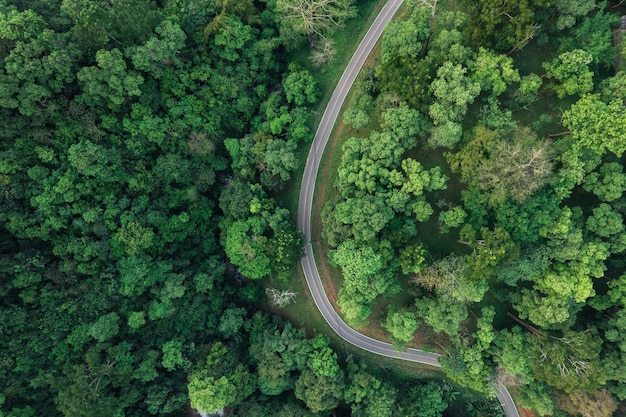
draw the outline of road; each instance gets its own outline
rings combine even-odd
[[[337,314],[325,293],[315,261],[311,241],[311,213],[317,173],[323,153],[342,105],[363,64],[381,35],[384,28],[402,4],[402,0],[389,0],[383,8],[368,31],[346,68],[331,98],[323,115],[309,152],[304,171],[299,199],[298,216],[298,228],[304,233],[306,243],[305,255],[302,259],[302,265],[311,294],[319,310],[331,328],[345,341],[365,350],[380,355],[440,367],[438,360],[440,355],[410,348],[405,352],[397,352],[392,345],[366,336],[349,327]],[[507,417],[519,417],[516,406],[505,386],[499,382],[496,391]]]

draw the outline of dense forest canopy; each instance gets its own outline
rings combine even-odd
[[[441,416],[459,389],[444,381],[399,381],[357,359],[339,356],[321,334],[313,337],[259,308],[265,298],[258,280],[270,276],[289,280],[302,253],[302,237],[280,197],[297,170],[312,136],[311,109],[323,95],[312,72],[291,57],[296,49],[307,48],[315,65],[326,65],[335,53],[330,37],[360,10],[352,0],[0,0],[0,415],[10,417],[50,416],[181,416],[191,407],[206,413],[228,408],[233,416]],[[626,243],[623,166],[626,76],[612,65],[623,52],[611,44],[617,19],[608,4],[589,1],[425,1],[410,2],[407,18],[390,25],[382,41],[381,61],[356,86],[355,106],[346,112],[346,123],[368,137],[348,139],[343,149],[336,198],[326,203],[324,235],[333,249],[328,257],[345,272],[338,303],[350,324],[364,325],[378,296],[397,294],[410,279],[413,302],[391,304],[383,324],[400,350],[410,342],[419,325],[447,335],[444,368],[454,382],[488,395],[497,368],[514,377],[523,404],[544,415],[561,413],[608,416],[625,396],[623,294]],[[436,252],[422,233],[430,218],[451,241],[448,252]],[[471,415],[498,415],[498,406],[478,400],[468,405]],[[538,65],[525,64],[524,46],[547,45]],[[440,167],[420,157],[423,148],[447,157]],[[269,288],[267,292],[278,305],[291,301],[292,294]]]
[[[626,149],[626,79],[624,31],[620,30],[620,2],[568,1],[421,1],[410,2],[403,17],[388,25],[381,41],[380,56],[373,69],[359,75],[343,120],[350,130],[343,144],[332,197],[324,203],[322,236],[330,247],[329,260],[344,273],[337,304],[348,323],[367,329],[376,318],[400,350],[413,340],[416,329],[433,333],[445,351],[440,363],[450,379],[487,395],[498,377],[512,384],[521,404],[539,415],[610,416],[626,397],[624,299],[626,237],[624,153]],[[381,297],[386,297],[387,315],[378,313]]]

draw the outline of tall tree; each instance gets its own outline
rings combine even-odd
[[[305,35],[312,45],[319,38],[324,39],[328,34],[339,28],[350,18],[356,14],[356,9],[353,5],[353,0],[276,0],[276,9],[277,17],[283,32],[287,32],[287,36],[294,34]]]

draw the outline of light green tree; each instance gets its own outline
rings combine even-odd
[[[385,328],[389,333],[394,343],[394,348],[398,350],[406,350],[406,344],[412,340],[415,332],[419,326],[414,312],[406,310],[398,310],[390,307],[385,322]]]
[[[543,64],[547,77],[555,80],[559,83],[554,86],[559,98],[563,98],[565,95],[584,94],[590,92],[593,88],[593,72],[589,70],[589,65],[593,60],[593,56],[587,52],[581,49],[576,49],[560,54],[557,58]]]

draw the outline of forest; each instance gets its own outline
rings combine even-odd
[[[267,306],[290,301],[289,294],[267,286],[268,279],[294,283],[304,242],[288,200],[315,130],[314,112],[326,93],[319,80],[341,52],[332,43],[350,20],[365,21],[364,0],[0,0],[0,417],[182,416],[226,410],[232,416],[266,417],[359,416],[442,417],[462,394],[466,416],[499,416],[501,411],[490,399],[494,379],[506,375],[518,402],[538,415],[609,416],[622,412],[626,391],[626,296],[623,153],[626,148],[626,69],[617,1],[533,0],[408,0],[402,14],[384,33],[377,65],[361,75],[343,120],[351,135],[340,150],[335,197],[327,202],[322,214],[330,261],[344,272],[338,301],[343,317],[356,328],[367,326],[380,300],[389,302],[383,325],[399,350],[411,343],[418,326],[436,333],[446,352],[441,362],[447,378],[404,378],[345,352],[313,328],[300,329]]]
[[[347,129],[340,140],[341,151],[321,215],[330,264],[342,271],[337,303],[346,322],[367,332],[378,325],[400,351],[415,342],[416,330],[433,338],[444,356],[439,360],[447,377],[459,385],[490,396],[496,379],[507,382],[518,404],[541,416],[607,417],[626,413],[623,402],[626,398],[626,266],[625,191],[624,152],[626,148],[626,22],[620,22],[624,2],[567,1],[422,1],[408,2],[403,14],[385,28],[376,62],[359,75],[342,120]]]

